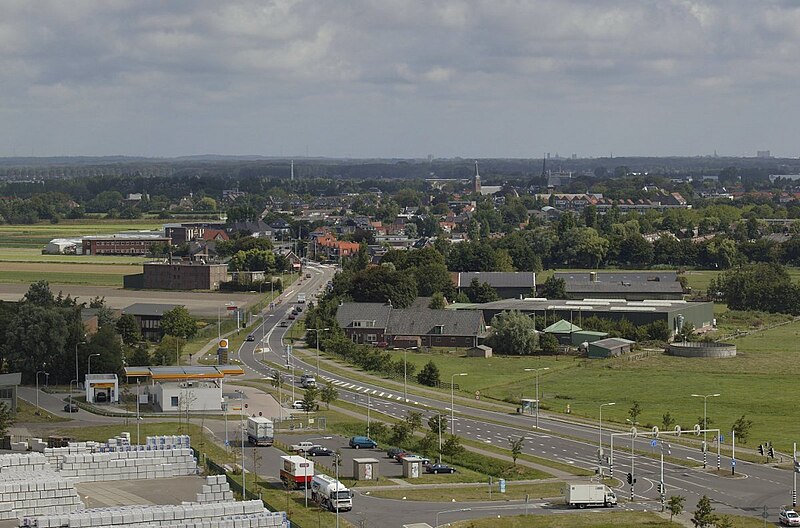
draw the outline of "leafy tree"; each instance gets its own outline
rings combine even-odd
[[[5,437],[8,433],[8,431],[15,421],[14,413],[9,406],[4,403],[0,403],[0,437]]]
[[[152,361],[154,365],[172,365],[176,363],[179,347],[179,340],[176,336],[166,335],[157,346],[152,356]]]
[[[559,349],[559,344],[557,338],[552,334],[546,333],[542,333],[539,339],[539,344],[543,354],[557,354]]]
[[[22,372],[25,382],[32,382],[36,370],[45,370],[58,377],[60,372],[64,371],[63,364],[60,360],[64,355],[65,347],[69,336],[65,330],[68,325],[68,313],[61,309],[48,308],[32,303],[24,302],[19,305],[17,312],[11,319],[7,327],[5,337],[6,358],[9,370]]]
[[[23,302],[27,302],[42,307],[52,307],[55,303],[55,297],[50,289],[48,281],[42,280],[31,284],[27,292],[23,298]]]
[[[440,384],[440,373],[438,368],[432,360],[427,363],[417,375],[417,380],[420,384],[428,386],[435,387]]]
[[[704,494],[699,501],[691,519],[691,521],[696,528],[704,528],[711,527],[717,522],[717,516],[713,513],[714,509],[711,505],[710,499]]]
[[[512,458],[514,465],[516,465],[516,461],[522,452],[526,438],[523,435],[515,439],[512,437],[508,437]]]
[[[92,359],[92,369],[94,372],[117,373],[122,370],[122,349],[120,341],[113,328],[109,327],[103,327],[89,339],[85,346],[82,347],[82,352],[87,355],[94,354],[100,354]]]
[[[752,420],[746,419],[745,415],[743,415],[737,419],[732,426],[732,430],[735,434],[736,439],[742,443],[746,443],[750,433],[753,424]]]
[[[431,300],[428,307],[431,309],[444,309],[446,305],[445,299],[443,293],[437,292],[432,295]]]
[[[640,405],[638,401],[634,400],[632,405],[628,412],[629,415],[632,422],[636,423],[638,418],[641,414],[642,410]]]
[[[160,325],[165,334],[187,340],[192,338],[197,332],[197,326],[195,321],[184,306],[177,306],[163,314]]]
[[[421,427],[423,415],[417,411],[408,411],[405,418],[405,422],[408,424],[410,431],[410,435],[412,435]]]
[[[382,266],[365,269],[354,274],[349,292],[355,302],[391,302],[394,307],[403,308],[409,306],[417,296],[417,284],[412,272],[408,270],[402,271],[394,271]]]
[[[677,332],[676,337],[682,341],[691,341],[694,336],[695,330],[693,323],[686,321],[682,326],[680,330]]]
[[[495,289],[486,282],[480,283],[477,278],[473,278],[466,292],[471,302],[478,303],[483,303],[490,302],[500,299]]]
[[[391,443],[398,445],[404,444],[408,440],[411,435],[411,429],[409,424],[405,421],[401,421],[393,424],[391,428]]]
[[[302,407],[305,412],[311,412],[317,409],[318,405],[316,400],[319,392],[315,387],[310,387],[305,390],[304,396],[302,402]]]
[[[561,278],[557,278],[553,275],[547,278],[540,288],[538,288],[537,295],[549,299],[567,299],[566,286],[565,280]]]
[[[672,429],[676,422],[675,418],[671,416],[671,412],[667,412],[662,415],[662,422],[663,430],[666,431]]]
[[[464,448],[460,441],[459,437],[455,435],[449,435],[442,447],[442,454],[448,457],[451,462],[462,453],[464,452]]]
[[[325,384],[320,393],[320,399],[325,403],[328,410],[330,409],[330,404],[337,400],[339,396],[338,391],[334,385],[330,381]]]
[[[422,439],[418,440],[417,445],[417,451],[426,456],[430,456],[436,452],[438,448],[438,438],[434,433],[428,432]]]
[[[672,496],[668,499],[666,507],[670,514],[670,523],[673,518],[673,516],[681,514],[684,510],[684,505],[686,498],[682,496]]]
[[[498,354],[515,355],[529,355],[534,353],[536,349],[537,339],[534,322],[532,318],[518,311],[498,313],[492,320],[492,333],[486,341]]]
[[[150,365],[150,357],[147,345],[143,343],[139,343],[134,349],[128,360],[128,365],[133,366],[146,366]]]
[[[136,344],[142,340],[141,332],[138,324],[134,316],[130,314],[124,314],[117,320],[116,329],[124,343],[130,346]]]
[[[725,515],[717,517],[715,524],[714,523],[715,528],[734,528],[734,521],[728,516]]]
[[[431,431],[437,435],[446,433],[448,428],[448,420],[447,416],[440,414],[436,414],[429,417],[428,422],[428,426]]]

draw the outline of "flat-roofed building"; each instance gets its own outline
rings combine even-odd
[[[651,300],[681,300],[683,296],[683,289],[676,272],[672,271],[636,272],[600,272],[588,271],[586,272],[555,272],[555,279],[564,279],[566,293],[569,298],[584,299],[592,298],[607,299],[625,299],[630,301]]]
[[[163,412],[220,411],[224,410],[223,383],[225,377],[243,375],[245,371],[238,365],[220,365],[218,366],[160,366],[124,367],[125,375],[129,381],[133,378],[147,380],[144,390],[149,402],[154,405]]]
[[[158,243],[170,244],[170,239],[164,236],[160,233],[151,233],[123,233],[111,235],[91,236],[82,237],[82,249],[84,254],[91,255],[131,255],[136,256],[149,254],[152,245]]]
[[[12,411],[17,411],[17,389],[21,382],[21,373],[11,373],[7,374],[0,374],[0,404],[4,405]]]
[[[174,261],[170,262],[148,262],[143,265],[143,283],[145,289],[197,290],[219,290],[221,282],[226,282],[228,277],[227,264],[207,263],[200,261]]]
[[[174,304],[136,303],[124,308],[121,312],[122,316],[128,314],[133,315],[138,324],[143,338],[152,341],[160,341],[163,336],[163,331],[161,330],[160,323],[164,313],[182,305]]]

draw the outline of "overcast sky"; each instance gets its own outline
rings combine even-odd
[[[800,156],[800,1],[690,0],[439,0],[0,0],[0,156],[249,154],[283,156],[380,157],[539,157],[545,152],[582,156],[631,155],[754,155],[756,150],[771,150],[774,156]]]

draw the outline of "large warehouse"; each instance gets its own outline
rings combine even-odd
[[[502,312],[516,310],[544,320],[546,325],[564,319],[581,327],[582,318],[593,316],[615,320],[627,319],[635,324],[642,325],[661,320],[665,321],[673,333],[677,332],[685,322],[691,322],[697,330],[712,326],[714,317],[713,312],[713,302],[689,302],[681,300],[658,300],[628,301],[620,299],[551,300],[541,298],[509,299],[479,304],[455,304],[454,309],[464,309],[481,310],[487,323],[496,315]]]

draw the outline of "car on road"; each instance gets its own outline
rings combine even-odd
[[[292,404],[292,409],[303,410],[305,408],[303,400],[295,400]]]
[[[309,273],[308,272],[305,276],[305,278],[311,278],[311,274]]]
[[[781,525],[788,526],[800,526],[800,516],[792,509],[782,508],[779,514],[779,521]]]
[[[79,409],[77,405],[73,403],[67,403],[64,407],[64,412],[70,413],[74,413],[78,412]]]
[[[246,341],[250,342],[255,341],[255,336],[253,334],[249,334],[246,339]]]
[[[349,446],[355,449],[359,449],[364,448],[369,449],[373,449],[377,447],[377,443],[373,440],[367,437],[363,436],[355,436],[350,438],[349,442]]]
[[[297,306],[293,309],[298,313],[299,313],[303,311],[303,308],[301,306]]]
[[[445,473],[455,473],[456,469],[448,465],[439,463],[433,464],[426,464],[426,472],[434,474]]]
[[[330,449],[326,447],[322,446],[315,446],[307,450],[306,454],[310,456],[332,456],[334,452]]]
[[[295,320],[296,318],[296,314],[293,313],[288,316],[289,321],[290,320]]]
[[[281,327],[288,327],[289,324],[288,321],[284,321],[286,320],[282,321],[281,321],[279,325]]]

